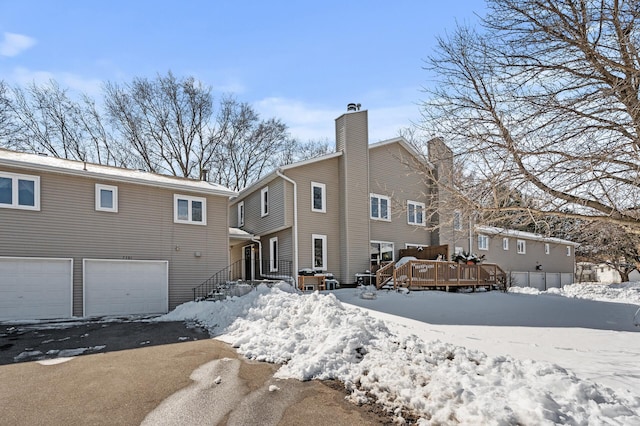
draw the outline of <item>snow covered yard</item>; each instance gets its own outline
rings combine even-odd
[[[636,306],[562,297],[570,294],[510,294],[498,293],[452,294],[437,292],[379,292],[374,300],[361,299],[357,290],[347,289],[328,295],[318,293],[302,295],[274,289],[262,288],[246,296],[219,302],[189,302],[162,318],[169,320],[195,320],[208,327],[211,333],[230,343],[248,358],[283,364],[276,377],[305,380],[334,378],[342,381],[350,392],[349,398],[356,403],[375,402],[394,412],[398,419],[415,418],[422,424],[601,424],[640,425],[640,368],[637,363],[640,353],[640,331],[632,324]]]

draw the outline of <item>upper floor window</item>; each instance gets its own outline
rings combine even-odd
[[[370,194],[370,219],[385,220],[390,221],[389,205],[390,207],[390,198],[382,195],[374,194]]]
[[[507,237],[503,238],[503,250],[508,251],[509,249],[509,238],[505,238]]]
[[[453,226],[454,230],[461,230],[462,228],[462,216],[460,211],[454,211],[453,220]]]
[[[566,256],[571,256],[571,248],[570,246],[566,246]]]
[[[425,224],[424,209],[425,211],[425,204],[423,203],[412,201],[407,201],[407,206],[408,224],[415,225],[420,225],[424,226]]]
[[[118,212],[118,186],[112,186],[99,184],[95,184],[95,211]]]
[[[321,183],[311,182],[312,200],[311,198],[312,207],[311,205],[312,211],[326,213],[326,185]]]
[[[520,254],[526,254],[526,242],[527,241],[518,239],[517,242],[517,253]]]
[[[547,256],[550,252],[550,247],[549,243],[545,243],[544,246],[544,251]]]
[[[182,195],[174,194],[174,223],[184,223],[206,225],[206,200],[205,198]]]
[[[268,187],[269,186],[265,187],[261,190],[261,216],[263,217],[268,215],[269,211],[269,200],[268,191]]]
[[[481,234],[479,235],[478,236],[478,249],[481,250],[488,250],[489,248],[489,238],[487,235],[483,235]]]
[[[238,227],[240,227],[244,226],[244,215],[245,217],[244,201],[242,201],[238,203],[237,208],[237,217]]]
[[[278,272],[278,237],[272,237],[269,241],[269,252],[270,268],[270,272]]]
[[[9,208],[31,210],[40,210],[40,177],[36,176],[16,174],[4,172],[0,172],[0,208]]]

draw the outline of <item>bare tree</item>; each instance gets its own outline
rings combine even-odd
[[[9,93],[9,89],[4,81],[0,80],[0,145],[7,145],[14,130],[14,124],[12,119]]]
[[[445,189],[489,221],[503,217],[505,212],[517,212],[536,220],[552,213],[561,217],[585,218],[616,224],[640,234],[640,100],[638,96],[640,85],[640,9],[636,0],[488,0],[488,14],[479,30],[463,27],[440,39],[437,51],[428,59],[426,68],[436,81],[426,90],[428,98],[423,105],[424,128],[438,133],[452,147],[456,157],[473,175],[461,181],[450,181]],[[525,195],[528,203],[504,205],[505,189]]]

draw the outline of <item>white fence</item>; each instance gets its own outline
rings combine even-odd
[[[565,285],[572,284],[574,281],[574,273],[561,273],[539,272],[522,272],[512,271],[508,273],[509,286],[526,287],[532,287],[542,291],[544,291],[550,288],[560,288]]]

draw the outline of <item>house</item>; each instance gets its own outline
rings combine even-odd
[[[543,290],[553,287],[560,287],[574,282],[575,257],[575,249],[579,244],[563,239],[546,237],[539,234],[495,227],[485,226],[475,226],[471,238],[455,240],[454,251],[472,253],[483,257],[484,261],[498,264],[508,273],[510,286],[533,287]]]
[[[342,283],[353,283],[356,274],[397,259],[400,249],[438,244],[437,235],[431,231],[428,212],[435,187],[424,172],[431,164],[402,137],[368,144],[368,112],[350,103],[347,112],[335,120],[336,152],[312,159],[280,167],[242,191],[231,201],[230,212],[231,226],[238,228],[253,236],[243,241],[231,241],[231,260],[244,264],[243,279],[250,279],[257,275],[266,276],[290,273],[295,276],[301,270],[332,274]]]
[[[79,316],[144,314],[166,312],[179,304],[193,299],[193,288],[229,263],[228,199],[236,193],[224,187],[210,183],[39,155],[0,150],[0,320],[61,318]]]

